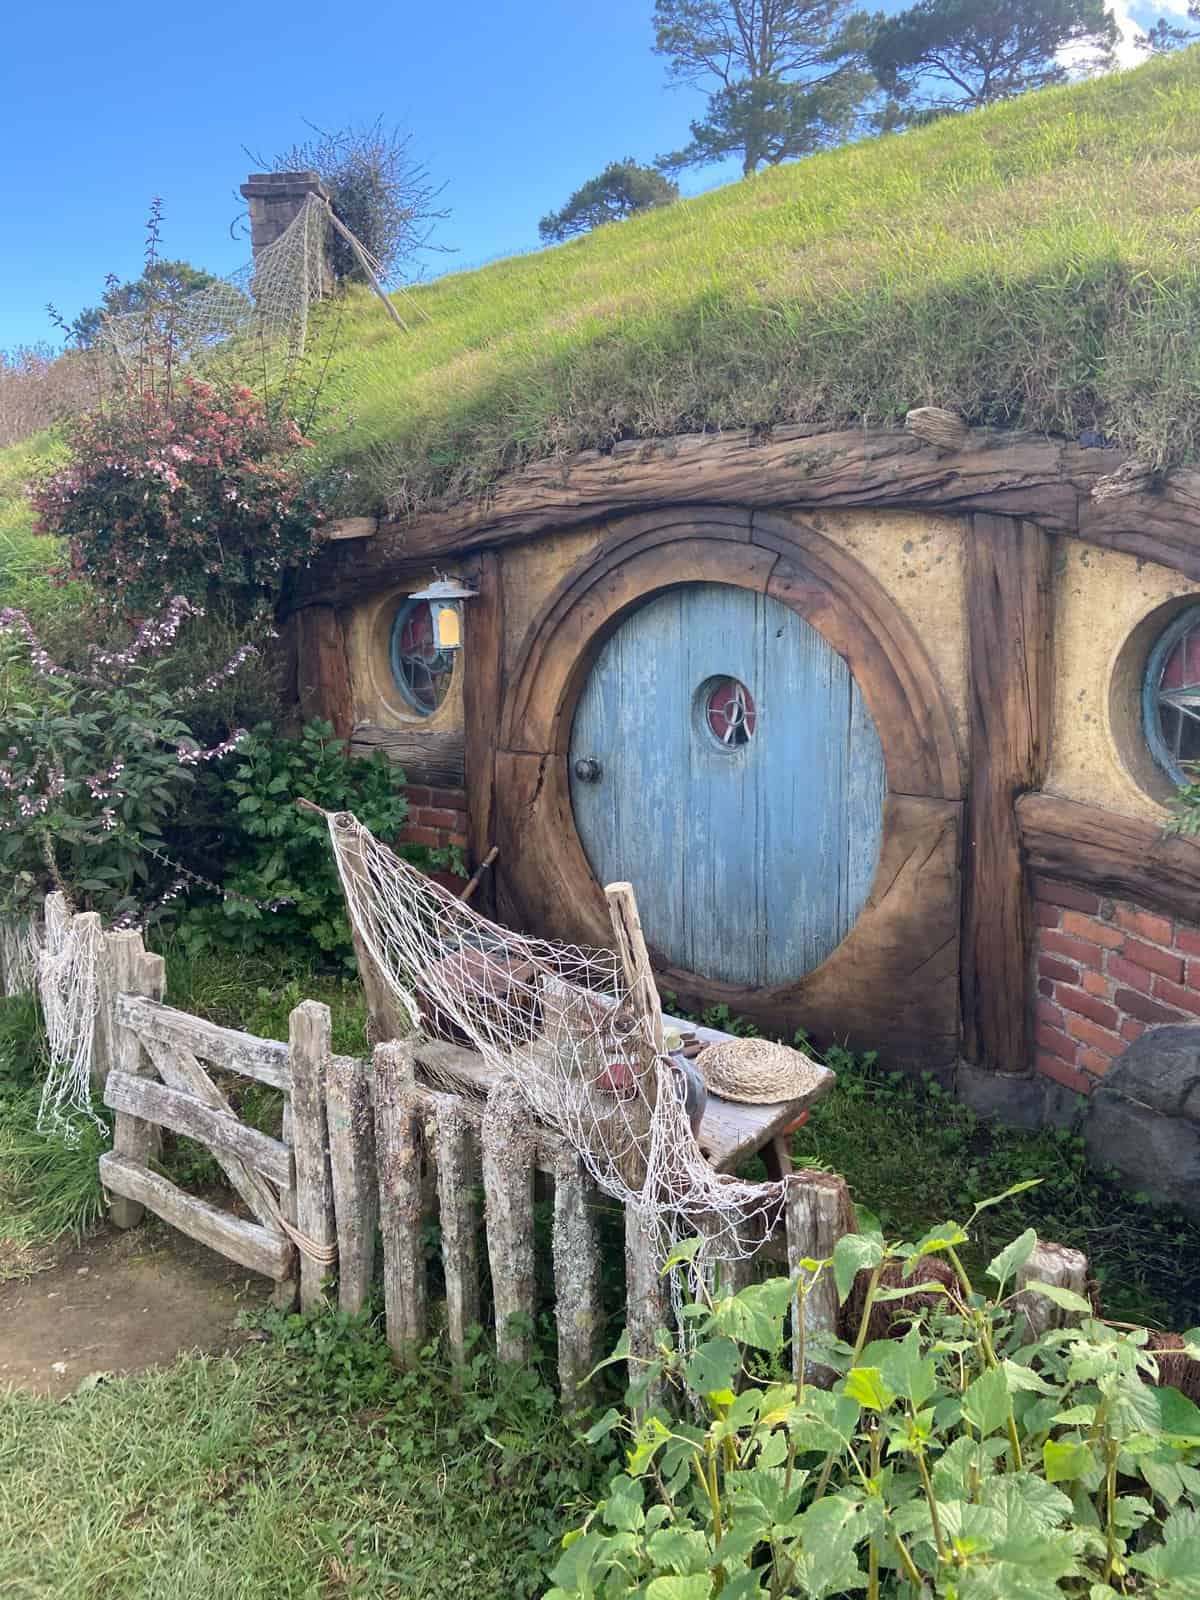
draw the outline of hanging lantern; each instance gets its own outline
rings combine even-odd
[[[434,640],[438,649],[445,651],[456,651],[462,647],[462,605],[465,600],[475,597],[477,593],[454,579],[440,576],[424,588],[410,595],[409,599],[427,602],[430,610]]]

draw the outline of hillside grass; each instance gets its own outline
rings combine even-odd
[[[1159,466],[1196,458],[1200,425],[1200,47],[1128,72],[808,158],[543,251],[441,279],[396,298],[412,330],[401,337],[365,292],[325,316],[334,351],[316,338],[307,376],[324,373],[319,434],[325,463],[350,472],[345,508],[414,511],[437,497],[479,494],[506,467],[631,437],[782,423],[892,423],[913,405],[958,407],[971,421],[1065,433],[1093,427]]]

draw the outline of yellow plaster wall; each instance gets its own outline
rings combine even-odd
[[[931,659],[952,714],[961,757],[966,761],[969,698],[968,647],[965,600],[965,556],[969,525],[966,518],[903,511],[851,510],[816,514],[793,514],[789,520],[812,527],[852,554],[879,583],[912,624]]]
[[[1140,696],[1145,661],[1160,631],[1187,600],[1200,600],[1197,586],[1174,570],[1063,536],[1058,542],[1055,587],[1055,706],[1047,790],[1060,796],[1127,814],[1161,820],[1166,814],[1160,801],[1170,793],[1170,784],[1149,756],[1142,734]]]

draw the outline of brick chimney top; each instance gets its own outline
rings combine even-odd
[[[241,187],[241,194],[246,200],[250,219],[252,251],[256,257],[262,249],[275,242],[296,217],[310,194],[329,200],[328,193],[315,171],[252,173]]]

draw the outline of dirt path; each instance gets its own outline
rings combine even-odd
[[[104,1226],[80,1247],[59,1255],[52,1267],[22,1280],[0,1283],[0,1391],[14,1386],[56,1396],[70,1393],[92,1373],[126,1373],[172,1362],[181,1351],[235,1349],[247,1337],[232,1326],[239,1310],[266,1302],[272,1285],[159,1224],[150,1222],[125,1234]]]

